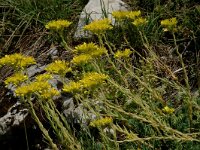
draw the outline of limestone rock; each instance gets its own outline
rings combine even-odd
[[[28,114],[28,109],[25,108],[23,109],[20,108],[21,104],[21,103],[18,102],[10,108],[7,113],[7,114],[0,118],[0,135],[3,135],[7,133],[7,131],[9,131],[13,126],[17,126],[25,119]]]
[[[121,11],[126,11],[128,7],[128,5],[124,2],[120,0],[90,0],[83,10],[80,16],[78,24],[74,37],[75,38],[90,37],[91,35],[84,31],[83,28],[85,25],[93,21],[94,20],[102,19],[103,18],[107,18],[111,19],[113,24],[114,24],[114,20],[112,17],[111,13],[114,11],[123,10]]]

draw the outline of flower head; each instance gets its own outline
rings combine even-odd
[[[114,11],[113,10],[112,15],[116,20],[121,20],[126,19],[130,12],[128,11]]]
[[[52,87],[51,86],[47,81],[43,82],[45,81],[42,82],[38,81],[33,81],[35,82],[31,82],[30,84],[19,86],[21,87],[16,88],[15,92],[16,96],[18,96],[22,97],[26,96],[30,94],[34,94],[35,93],[40,94],[47,90],[48,90]]]
[[[51,89],[45,90],[43,91],[40,96],[41,96],[42,99],[50,99],[54,97],[55,96],[59,96],[60,94],[60,92],[54,88],[49,88]]]
[[[99,35],[100,34],[104,34],[107,30],[111,30],[113,27],[109,24],[111,24],[111,20],[110,20],[106,18],[101,20],[96,20],[85,26],[84,25],[84,29],[90,31],[95,34]]]
[[[68,92],[81,91],[83,87],[83,86],[80,82],[76,82],[72,81],[68,84],[65,84],[63,88],[64,93],[65,92]]]
[[[137,11],[113,11],[112,14],[113,17],[118,20],[121,20],[129,18],[130,19],[134,19],[140,16],[141,15],[141,11],[139,10]]]
[[[96,85],[98,85],[104,82],[108,77],[107,75],[98,73],[96,72],[91,72],[84,74],[84,77],[79,81],[82,85],[84,88],[88,88],[92,87]]]
[[[137,11],[131,11],[127,14],[127,18],[134,19],[137,17],[139,17],[141,15],[141,11],[139,10]]]
[[[69,27],[67,26],[71,25],[71,22],[67,21],[68,20],[64,20],[58,19],[60,20],[55,20],[48,22],[45,26],[46,29],[55,30],[59,31],[57,30],[64,30],[62,29]]]
[[[58,74],[64,76],[68,71],[69,73],[72,69],[69,67],[69,63],[63,60],[56,60],[56,61],[48,65],[45,69],[47,72],[54,74]]]
[[[28,80],[28,76],[27,76],[22,73],[17,72],[17,73],[14,74],[6,79],[4,82],[6,85],[11,84],[18,85],[23,82],[27,80]]]
[[[41,74],[37,76],[36,77],[36,81],[46,81],[53,78],[54,77],[50,74],[46,73],[45,74]]]
[[[77,53],[84,54],[89,55],[94,58],[95,57],[101,56],[102,55],[106,53],[107,53],[107,51],[104,47],[100,47],[94,43],[90,42],[92,43],[84,43],[76,47],[75,48],[75,53]],[[84,55],[81,57],[86,56]]]
[[[97,48],[98,50],[98,46],[94,43],[90,42],[92,43],[86,43],[84,42],[83,44],[76,46],[74,52],[76,53],[80,53],[84,54],[82,53],[86,54],[90,53],[96,50]]]
[[[34,58],[29,56],[25,56],[19,53],[15,53],[15,54],[8,55],[4,55],[6,56],[0,59],[0,67],[4,65],[10,65],[14,67],[14,68],[18,68],[23,69],[28,66],[32,64],[36,64],[36,62]]]
[[[90,72],[85,74],[84,74],[83,78],[80,80],[76,82],[74,81],[69,82],[69,84],[65,84],[63,88],[63,91],[66,92],[73,92],[80,91],[84,89],[90,88],[96,85],[98,85],[104,82],[104,79],[105,81],[108,77],[107,75],[101,74],[94,72]]]
[[[147,23],[147,20],[144,18],[138,17],[140,18],[135,19],[132,23],[137,27],[143,25]]]
[[[92,127],[99,127],[108,125],[112,123],[113,121],[114,120],[110,117],[106,117],[104,118],[103,118],[91,121],[89,125]]]
[[[164,112],[170,114],[171,114],[175,111],[174,108],[171,108],[167,106],[166,106],[162,109],[163,111]]]
[[[125,49],[124,51],[117,51],[114,56],[116,58],[122,58],[123,57],[128,58],[132,53],[133,52],[129,49]]]
[[[97,57],[107,53],[107,52],[106,48],[102,47],[99,47],[99,48],[89,54],[93,57]]]
[[[72,61],[71,62],[76,65],[81,65],[87,63],[92,60],[92,59],[91,55],[87,54],[83,54],[73,57]]]
[[[176,28],[175,28],[178,22],[176,18],[174,17],[175,18],[166,19],[161,21],[161,24],[164,28],[165,26],[164,31],[176,31]]]

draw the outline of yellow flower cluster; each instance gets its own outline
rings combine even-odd
[[[166,19],[161,21],[161,25],[164,26],[176,26],[177,24],[177,20],[174,16],[174,18]]]
[[[23,97],[28,95],[31,94],[35,93],[40,94],[47,90],[51,89],[51,86],[50,85],[47,81],[43,82],[36,81],[32,82],[29,84],[21,86],[17,88],[16,88],[15,92],[16,96],[18,96]]]
[[[48,65],[45,69],[47,72],[54,74],[58,74],[63,76],[68,72],[72,71],[73,70],[69,67],[69,63],[63,60],[56,60],[56,61]]]
[[[143,25],[147,23],[147,20],[144,18],[138,17],[140,18],[135,19],[132,23],[136,26],[139,27],[137,26]]]
[[[162,109],[163,111],[164,112],[170,114],[171,114],[175,111],[174,108],[171,108],[167,106],[166,106]]]
[[[114,56],[116,58],[124,58],[122,57],[127,58],[132,54],[132,51],[129,49],[125,49],[124,51],[117,51]]]
[[[176,18],[174,17],[172,18],[163,20],[162,19],[161,24],[164,28],[165,26],[164,31],[176,31],[176,28],[175,28],[178,22]]]
[[[135,19],[135,18],[140,16],[141,15],[141,11],[140,10],[138,11],[113,11],[112,14],[113,17],[118,20],[129,19],[127,18],[131,19]]]
[[[148,22],[147,21],[145,18],[139,17],[141,16],[141,12],[140,10],[138,11],[114,11],[112,14],[112,15],[115,19],[121,21],[119,20],[130,19],[135,20],[131,23],[138,27],[139,26],[143,25]]]
[[[113,10],[112,15],[116,20],[120,20],[127,19],[127,17],[129,13],[129,11],[114,11]]]
[[[6,56],[0,59],[0,67],[4,65],[10,65],[16,68],[18,68],[23,69],[29,65],[34,64],[36,64],[36,62],[34,58],[29,56],[25,56],[19,53],[15,53],[15,54],[8,55],[4,55]]]
[[[97,35],[104,34],[107,30],[111,30],[113,27],[109,24],[111,24],[111,20],[110,20],[106,18],[101,20],[96,20],[85,26],[84,25],[84,30],[86,30],[90,31],[95,34]]]
[[[51,74],[47,73],[43,74],[41,74],[37,76],[36,77],[36,81],[46,81],[53,78]]]
[[[96,57],[100,56],[107,53],[107,52],[106,48],[102,47],[99,47],[99,48],[89,54],[94,58],[95,57]]]
[[[55,96],[61,95],[60,94],[60,92],[54,88],[52,88],[50,84],[46,81],[40,82],[42,81],[34,81],[29,84],[18,87],[15,91],[16,96],[23,97],[33,94],[37,94],[36,95],[41,97],[43,99],[49,99]]]
[[[63,88],[63,91],[68,93],[71,92],[81,91],[83,87],[83,86],[80,82],[76,82],[72,81],[68,84],[65,84]]]
[[[41,96],[42,99],[47,99],[45,100],[50,99],[55,96],[59,96],[60,94],[60,92],[54,88],[49,88],[51,89],[45,90],[43,91],[40,96]]]
[[[141,15],[141,11],[139,10],[137,11],[130,11],[127,16],[128,16],[128,18],[132,19],[136,19],[135,18],[140,16]]]
[[[76,82],[73,81],[68,84],[64,85],[63,90],[65,92],[69,92],[80,91],[84,88],[89,88],[94,86],[97,85],[101,84],[102,82],[108,78],[108,76],[104,74],[100,74],[95,72],[89,72],[91,73],[86,73],[82,79]]]
[[[114,120],[110,117],[106,117],[104,118],[98,119],[90,122],[89,126],[94,127],[99,127],[108,125],[112,123],[113,121]]]
[[[14,74],[6,79],[4,82],[6,85],[11,84],[17,85],[16,86],[25,81],[28,80],[28,76],[27,76],[22,73],[17,72],[17,73]]]
[[[92,43],[84,43],[80,45],[76,46],[74,52],[78,54],[81,54],[79,55],[74,57],[72,61],[72,63],[78,65],[83,64],[88,62],[94,58],[102,55],[106,53],[107,53],[107,51],[104,47],[100,47],[96,45],[97,44],[90,42]]]
[[[97,85],[101,83],[108,78],[108,76],[104,74],[100,74],[95,72],[88,72],[90,73],[86,73],[83,78],[83,79],[79,81],[83,86],[83,87],[87,88]]]
[[[86,43],[84,42],[83,44],[76,46],[74,52],[77,53],[83,53],[87,54],[92,52],[98,49],[98,46],[94,43],[90,42],[92,43]]]
[[[71,62],[76,65],[79,65],[87,63],[92,60],[92,59],[91,55],[87,54],[83,54],[73,57],[72,61]]]
[[[68,20],[64,20],[58,19],[60,20],[55,20],[48,22],[45,26],[46,29],[57,30],[58,31],[59,30],[63,30],[65,28],[69,27],[70,24],[71,26],[71,22],[67,21]]]

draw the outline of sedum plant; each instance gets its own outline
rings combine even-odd
[[[53,149],[58,149],[59,144],[64,149],[150,149],[171,148],[178,149],[181,147],[186,148],[195,144],[199,144],[200,140],[199,128],[200,116],[199,98],[192,95],[191,89],[186,68],[177,44],[175,34],[178,21],[174,18],[159,21],[160,26],[165,28],[163,31],[170,32],[173,36],[174,46],[178,56],[183,71],[184,83],[181,82],[168,65],[163,62],[155,50],[145,31],[148,21],[141,16],[141,11],[130,11],[125,12],[113,12],[112,14],[122,27],[125,25],[123,21],[130,23],[132,28],[137,32],[141,41],[141,49],[145,54],[139,52],[127,42],[121,43],[121,47],[117,47],[109,41],[107,31],[115,29],[118,24],[112,25],[110,19],[96,20],[83,28],[93,33],[99,38],[97,42],[84,43],[74,47],[73,51],[73,58],[68,62],[64,60],[58,60],[48,65],[45,69],[47,73],[36,77],[33,81],[29,81],[29,79],[23,71],[29,65],[37,62],[29,58],[27,62],[23,58],[22,64],[17,61],[12,59],[13,63],[6,63],[7,57],[12,57],[10,56],[0,59],[0,66],[7,64],[13,66],[17,65],[17,73],[5,80],[6,84],[14,83],[17,87],[15,93],[23,102],[28,104],[32,115],[38,124],[41,130]],[[71,93],[78,108],[82,107],[81,114],[76,123],[68,122],[66,118],[58,111],[53,98],[60,95],[61,93]],[[38,118],[35,109],[34,104],[31,98],[36,98],[37,102],[43,110],[56,136],[56,145]],[[50,85],[48,81],[55,75],[59,75],[63,83],[63,87],[61,91]],[[72,75],[66,83],[65,76],[67,72],[71,72]],[[60,28],[64,28],[71,23],[65,24],[60,23]],[[75,127],[77,122],[79,126]],[[137,58],[133,59],[136,54]],[[48,28],[50,29],[51,22]]]

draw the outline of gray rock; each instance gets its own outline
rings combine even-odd
[[[18,125],[27,117],[28,113],[28,109],[20,109],[21,103],[18,102],[12,106],[8,111],[7,114],[0,118],[0,135],[4,135],[6,133],[13,127]]]
[[[88,110],[88,108],[81,103],[76,106],[75,105],[73,101],[73,98],[67,98],[62,97],[64,102],[63,105],[63,113],[67,120],[69,121],[69,120],[73,122],[74,123],[80,124],[83,128],[84,130],[84,127],[87,127],[89,122],[96,119],[97,118],[96,113],[92,112],[93,111]],[[95,107],[94,110],[96,111],[100,111],[104,109],[103,103],[98,101],[94,100],[91,99],[90,103],[93,105],[90,107]]]
[[[107,18],[107,17],[112,20],[113,25],[115,21],[114,20],[112,17],[111,13],[114,11],[122,10],[123,11],[127,11],[128,5],[122,1],[120,0],[90,0],[86,6],[84,8],[80,16],[78,24],[74,37],[75,38],[90,37],[91,35],[87,32],[84,31],[83,28],[85,25],[93,21],[94,20],[98,20],[103,18]]]
[[[37,74],[41,73],[43,70],[44,72],[44,70],[46,66],[47,65],[42,65],[42,66],[40,64],[34,65],[33,65],[26,69],[28,70],[26,71],[28,76],[30,77],[28,78],[35,76]]]

